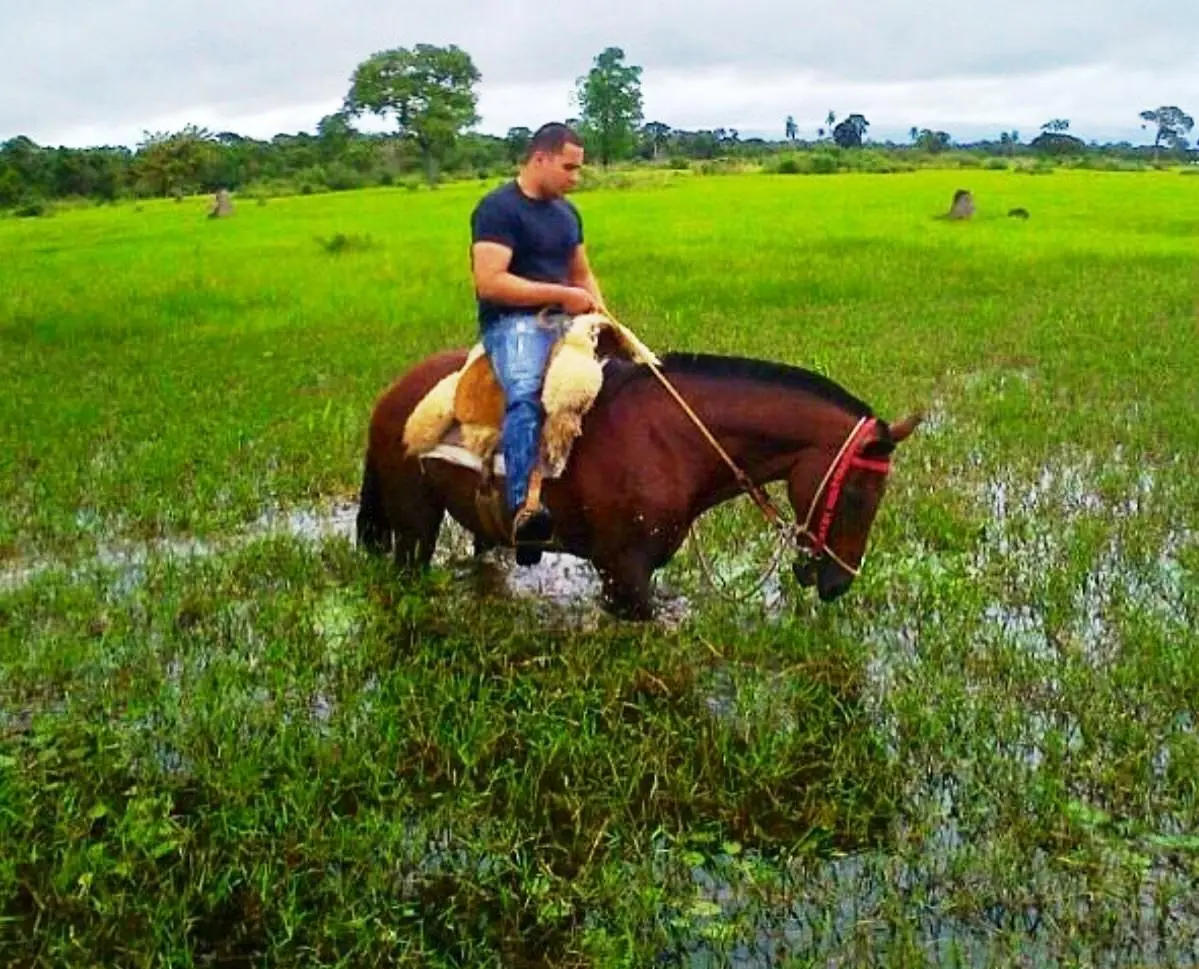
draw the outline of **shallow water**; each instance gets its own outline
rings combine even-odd
[[[790,905],[755,915],[756,933],[732,950],[721,952],[699,934],[674,957],[691,966],[767,967],[788,953],[825,964],[888,964],[893,949],[916,950],[932,964],[1051,966],[1074,960],[1103,966],[1199,965],[1199,871],[1190,855],[1161,849],[1173,838],[1190,834],[1171,816],[1139,818],[1157,833],[1128,838],[1097,828],[1093,847],[1108,859],[1109,894],[1095,892],[1095,881],[1041,852],[1016,883],[1002,864],[991,861],[988,825],[965,838],[959,819],[969,816],[981,779],[968,780],[971,765],[948,760],[909,782],[892,852],[852,854],[799,871],[789,887]],[[1196,533],[1180,526],[1163,529],[1147,517],[1165,502],[1165,477],[1157,470],[1086,459],[1046,466],[1027,480],[1013,474],[991,474],[973,489],[987,536],[973,547],[965,565],[926,551],[884,550],[880,558],[889,585],[906,580],[916,590],[957,579],[988,590],[975,614],[913,616],[921,606],[888,596],[860,623],[850,611],[840,618],[869,645],[867,706],[891,756],[900,756],[900,727],[888,699],[900,683],[920,682],[926,639],[949,620],[965,654],[1011,650],[1040,675],[1037,695],[1011,705],[1023,719],[995,738],[995,756],[1016,775],[1035,776],[1046,760],[1046,743],[1080,756],[1087,740],[1077,719],[1059,708],[1061,664],[1082,658],[1099,676],[1121,656],[1127,618],[1137,615],[1182,638],[1194,641],[1195,605],[1181,558],[1196,545]],[[695,887],[730,921],[753,904],[709,871],[695,872]],[[1069,597],[1064,627],[1059,604],[1052,629],[1045,587],[1050,571],[1065,568],[1080,576]],[[737,696],[718,678],[707,706],[714,716],[735,718],[753,698]],[[1078,529],[1098,523],[1106,536],[1083,564],[1066,560]],[[1065,810],[1102,818],[1083,790],[1074,790]],[[1163,779],[1171,761],[1168,736],[1152,758],[1154,775]],[[997,687],[985,678],[974,684],[969,666],[963,668],[967,695]],[[1173,732],[1194,733],[1193,717],[1185,713],[1175,721]]]
[[[899,724],[889,703],[898,683],[920,678],[925,631],[948,618],[936,614],[913,618],[911,596],[925,589],[934,603],[943,598],[938,588],[953,579],[986,591],[954,619],[962,627],[965,653],[1012,649],[1044,673],[1036,702],[1028,702],[1021,722],[996,741],[1003,761],[1032,774],[1042,767],[1050,733],[1074,751],[1084,743],[1077,721],[1054,709],[1062,631],[1099,676],[1124,648],[1122,627],[1130,610],[1182,635],[1192,636],[1196,610],[1182,556],[1199,541],[1195,531],[1179,526],[1151,531],[1146,516],[1163,503],[1168,474],[1086,456],[1045,466],[1028,475],[988,472],[981,461],[958,483],[972,496],[986,535],[955,561],[924,548],[882,549],[873,563],[889,586],[907,584],[910,596],[876,595],[867,621],[845,608],[837,621],[868,644],[866,703],[892,757],[900,755]],[[1199,882],[1192,864],[1144,845],[1129,844],[1148,860],[1138,883],[1124,899],[1093,897],[1090,884],[1043,856],[1015,887],[978,858],[990,846],[970,843],[962,832],[964,773],[911,779],[895,850],[888,854],[857,853],[795,872],[787,908],[762,910],[752,945],[743,945],[722,962],[700,934],[681,956],[692,965],[774,966],[780,949],[829,963],[876,960],[907,933],[931,962],[983,965],[1014,958],[1027,965],[1051,965],[1073,957],[1067,924],[1085,932],[1101,925],[1110,945],[1083,949],[1097,965],[1199,965]],[[572,556],[547,552],[537,566],[517,567],[506,549],[473,558],[469,534],[447,520],[435,559],[466,592],[536,602],[544,619],[590,629],[602,621],[600,582],[591,564]],[[56,567],[79,576],[95,565],[122,571],[122,583],[136,583],[152,558],[189,559],[221,554],[267,536],[286,535],[307,541],[353,540],[356,505],[344,503],[332,507],[265,512],[248,528],[223,540],[106,545],[93,561],[71,568],[51,563],[25,564],[0,573],[0,588],[15,588]],[[766,565],[758,523],[744,519],[706,544],[715,571],[732,587]],[[1070,593],[1067,622],[1051,631],[1044,594],[1047,571],[1070,567],[1079,577]],[[756,697],[738,692],[718,670],[705,692],[709,715],[736,719]],[[332,648],[353,637],[352,608],[334,596],[319,609],[317,628]],[[757,619],[779,615],[789,599],[807,594],[779,574],[749,599]],[[729,916],[749,903],[712,872],[698,870],[695,887]],[[670,590],[659,576],[661,623],[668,627],[695,617],[691,600]],[[1082,565],[1065,561],[1078,530],[1099,521],[1108,534]],[[316,690],[305,700],[306,715],[322,731],[338,712],[333,694]],[[29,711],[0,713],[0,733],[28,728]],[[706,601],[702,578],[690,567],[685,587]],[[1170,767],[1165,741],[1152,760],[1158,777]],[[171,750],[157,754],[165,770],[187,769]],[[1158,835],[1188,834],[1163,817]],[[900,924],[893,909],[897,898],[911,900]],[[1191,734],[1196,726],[1186,714],[1175,729]],[[964,883],[987,872],[985,884]],[[944,770],[968,770],[947,760]],[[972,907],[960,909],[964,892]]]

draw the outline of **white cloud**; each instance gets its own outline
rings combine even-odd
[[[602,5],[538,5],[522,0],[427,3],[364,0],[348,6],[334,0],[247,3],[228,0],[113,0],[103,5],[83,0],[0,1],[5,6],[0,54],[0,138],[22,133],[51,144],[135,143],[143,130],[173,129],[190,122],[261,137],[283,131],[312,130],[319,118],[339,105],[354,66],[375,50],[420,42],[460,44],[481,69],[480,112],[488,131],[570,115],[573,81],[605,45],[623,46],[630,62],[642,65],[647,116],[681,127],[731,127],[777,135],[788,112],[810,133],[829,110],[862,112],[874,122],[870,134],[903,133],[912,123],[964,134],[1015,127],[1030,133],[1050,116],[1068,116],[1082,137],[1136,137],[1138,110],[1168,102],[1199,110],[1199,73],[1185,66],[1199,42],[1199,22],[1188,0],[1011,0],[1005,7],[959,0],[928,0],[919,6],[891,0],[807,0],[786,6],[767,0],[610,1]]]

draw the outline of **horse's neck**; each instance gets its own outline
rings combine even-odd
[[[807,391],[739,382],[692,378],[675,380],[676,388],[733,461],[760,484],[778,479],[806,452],[821,451],[840,444],[858,419],[842,408]],[[696,454],[716,489],[726,490],[731,471],[713,446],[705,440]],[[703,435],[679,407],[676,418],[688,426],[687,441]]]

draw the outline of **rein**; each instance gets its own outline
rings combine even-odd
[[[650,354],[641,354],[643,362],[678,404],[732,472],[737,483],[753,500],[770,526],[780,533],[780,549],[784,539],[794,540],[803,554],[811,561],[825,554],[845,571],[856,578],[860,573],[861,566],[852,566],[839,557],[828,544],[827,540],[845,478],[851,468],[855,467],[887,475],[891,471],[890,460],[863,458],[860,452],[879,422],[877,418],[864,417],[859,420],[835,456],[814,495],[803,525],[790,525],[769,497],[729,455],[657,366]],[[823,494],[826,499],[814,533],[811,529]],[[605,309],[603,313],[622,331],[631,332]],[[779,559],[777,555],[759,587],[777,566]],[[802,539],[810,539],[810,544],[799,544]]]

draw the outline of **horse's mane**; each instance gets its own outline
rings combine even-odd
[[[781,388],[805,391],[861,417],[874,417],[872,408],[828,377],[799,367],[766,360],[695,353],[673,353],[663,356],[661,369],[667,375],[686,375],[773,385]],[[641,366],[638,370],[649,376],[649,368]]]

